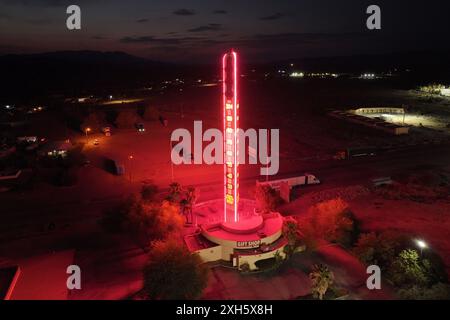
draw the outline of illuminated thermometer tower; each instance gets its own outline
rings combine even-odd
[[[239,111],[238,88],[237,54],[233,50],[224,54],[222,60],[223,76],[223,98],[224,138],[224,222],[239,222],[238,206],[239,202],[239,172],[238,149],[239,143],[237,131],[239,127]]]

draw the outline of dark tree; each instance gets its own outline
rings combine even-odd
[[[164,242],[162,241],[155,242],[149,254],[149,260],[143,271],[144,281],[143,291],[149,299],[166,299],[170,300],[187,299],[195,299],[200,297],[207,285],[208,277],[208,268],[203,264],[201,259],[198,255],[192,254],[182,245],[172,240]]]

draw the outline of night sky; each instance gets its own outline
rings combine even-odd
[[[249,60],[260,61],[307,57],[383,53],[388,52],[449,49],[450,20],[448,16],[448,0],[411,1],[317,0],[294,1],[266,0],[155,0],[141,1],[98,0],[94,1],[80,0],[0,0],[0,54],[19,53],[30,53],[67,50],[123,51],[135,55],[156,60],[176,62],[195,62],[210,61],[226,48],[234,47],[244,53]],[[382,31],[368,31],[365,26],[367,16],[365,10],[369,4],[378,4],[382,10]],[[66,27],[66,7],[71,4],[79,4],[82,12],[82,30],[69,32]]]

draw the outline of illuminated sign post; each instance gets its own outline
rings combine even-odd
[[[224,143],[224,155],[225,159],[224,164],[224,222],[239,222],[238,210],[239,196],[239,176],[238,147],[239,143],[237,131],[239,127],[239,106],[237,84],[238,77],[237,74],[237,56],[236,52],[232,51],[223,55],[222,61],[223,75],[223,91]]]

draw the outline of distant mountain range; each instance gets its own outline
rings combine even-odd
[[[11,99],[18,97],[39,95],[44,96],[50,92],[60,92],[76,95],[81,92],[99,90],[116,90],[132,88],[141,85],[148,84],[151,80],[170,79],[177,77],[193,77],[205,75],[210,78],[218,75],[219,66],[211,65],[199,65],[193,66],[172,64],[145,59],[120,52],[76,51],[62,51],[36,54],[7,55],[0,56],[1,84],[0,100]],[[380,55],[367,55],[294,59],[264,64],[256,67],[269,70],[289,65],[294,62],[295,68],[306,71],[325,71],[346,73],[391,71],[409,69],[415,81],[438,81],[443,80],[450,81],[450,52],[414,52],[412,53],[396,53]],[[256,66],[243,66],[242,70],[248,69]]]
[[[0,57],[0,68],[2,75],[0,82],[4,93],[12,95],[32,95],[54,91],[77,94],[81,91],[94,89],[125,88],[134,87],[138,84],[170,75],[177,70],[174,65],[150,60],[133,56],[122,52],[73,51],[63,51],[46,53],[17,55],[6,55]]]
[[[405,69],[436,72],[446,72],[450,71],[450,51],[432,52],[407,52],[391,53],[379,55],[359,55],[349,56],[325,57],[294,59],[282,61],[274,64],[286,64],[293,63],[300,67],[304,67],[305,71],[325,71],[348,72],[378,72],[396,69]]]
[[[138,57],[122,52],[109,52],[91,51],[85,50],[87,51],[61,51],[31,54],[12,54],[0,56],[0,63],[6,62],[7,63],[30,63],[34,62],[55,63],[59,62],[72,63],[95,64],[99,63],[103,64],[120,65],[169,65],[166,63],[158,62]]]

